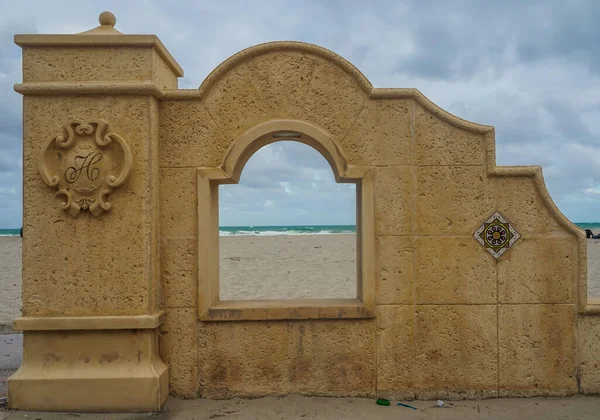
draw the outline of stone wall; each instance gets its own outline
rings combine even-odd
[[[583,234],[561,215],[548,196],[539,167],[495,167],[494,128],[469,123],[440,110],[415,89],[374,89],[359,71],[336,55],[314,46],[295,43],[271,43],[244,50],[219,66],[200,87],[197,98],[175,97],[160,101],[161,235],[163,247],[181,275],[176,276],[163,264],[163,293],[170,339],[164,341],[163,354],[170,363],[172,392],[186,397],[254,396],[294,392],[327,395],[354,395],[411,398],[451,398],[544,395],[566,395],[578,392],[577,315],[585,306],[585,248]],[[195,236],[198,202],[189,198],[195,196],[196,167],[225,168],[229,152],[243,134],[260,124],[279,119],[306,121],[328,133],[349,167],[367,167],[374,172],[375,289],[376,305],[373,319],[293,319],[281,321],[195,322],[196,240],[202,245],[204,238]],[[497,210],[521,236],[498,260],[474,238],[475,231]],[[196,343],[183,354],[178,339]]]
[[[12,408],[79,411],[118,410],[144,411],[161,409],[168,393],[184,398],[276,395],[291,393],[338,396],[374,396],[405,399],[563,395],[600,391],[600,369],[593,359],[600,353],[600,302],[586,301],[586,236],[561,214],[547,194],[540,167],[496,167],[493,127],[470,123],[441,110],[415,89],[376,89],[351,63],[318,46],[287,42],[263,44],[242,51],[221,64],[198,89],[178,90],[177,79],[184,73],[155,35],[124,35],[114,29],[114,15],[103,13],[100,27],[78,35],[21,35],[15,41],[23,47],[24,80],[15,89],[24,95],[24,174],[23,317],[15,321],[15,329],[24,330],[24,365],[9,381],[9,403]],[[236,182],[247,158],[281,131],[293,131],[325,156],[339,181],[357,182],[359,257],[358,299],[313,301],[221,302],[218,298],[218,184]],[[72,151],[78,148],[110,150],[96,172],[87,172],[88,183],[69,190],[68,171],[95,170]],[[73,388],[79,390],[78,398],[67,398]],[[90,184],[99,172],[102,184]],[[123,389],[135,397],[122,400]]]

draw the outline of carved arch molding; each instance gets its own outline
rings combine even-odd
[[[58,190],[55,194],[63,196],[65,200],[61,207],[75,218],[84,210],[96,216],[111,209],[112,205],[106,199],[111,192],[125,182],[133,165],[133,158],[129,146],[121,136],[108,130],[108,123],[100,118],[87,121],[71,120],[63,125],[63,133],[54,137],[45,147],[40,158],[39,169],[42,178],[47,185]]]

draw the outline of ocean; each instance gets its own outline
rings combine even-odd
[[[224,226],[220,227],[220,236],[265,236],[288,235],[312,235],[341,234],[348,234],[355,233],[356,229],[355,225],[303,225],[299,226]],[[597,233],[600,229],[600,222],[592,222],[588,223],[576,223],[576,225],[582,229],[589,229]],[[0,236],[20,236],[20,229],[0,229]]]
[[[256,226],[220,227],[220,236],[262,236],[285,235],[329,234],[341,234],[356,233],[356,225],[306,225],[304,226]],[[600,230],[600,222],[593,222],[591,223],[575,223],[580,229],[589,229],[596,233]]]
[[[600,230],[600,222],[591,222],[589,223],[575,223],[578,227],[585,230],[585,229],[589,229],[593,231]]]
[[[355,225],[302,225],[300,226],[223,226],[219,228],[219,232],[220,236],[266,236],[289,235],[312,235],[339,234],[348,234],[355,233],[356,229]]]

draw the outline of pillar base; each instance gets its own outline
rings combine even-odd
[[[168,397],[168,369],[158,356],[157,329],[147,330],[58,331],[25,331],[23,343],[24,355],[22,367],[8,380],[8,402],[11,409],[34,411],[113,412],[160,412]]]

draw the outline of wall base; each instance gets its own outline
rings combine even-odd
[[[160,412],[168,397],[168,368],[159,357],[156,330],[79,331],[24,332],[24,355],[22,367],[8,380],[8,402],[11,409],[38,411],[111,412]]]

